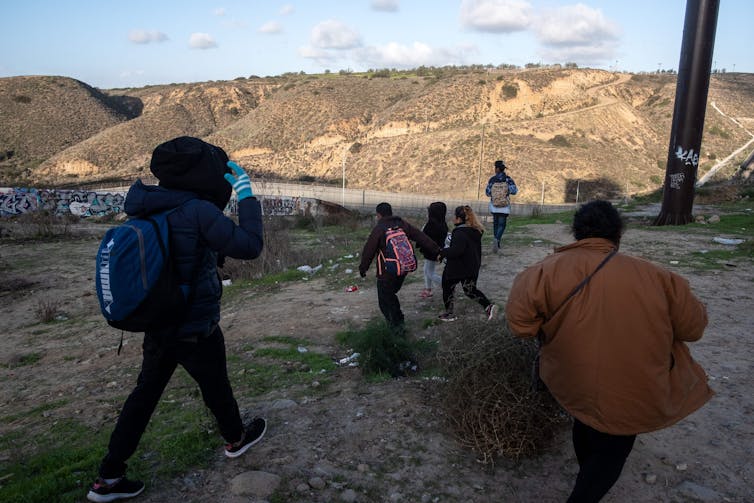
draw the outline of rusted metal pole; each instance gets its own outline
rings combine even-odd
[[[661,211],[654,221],[654,225],[682,225],[693,221],[692,211],[694,194],[706,107],[719,5],[719,0],[687,0],[681,51],[679,66],[675,101]]]

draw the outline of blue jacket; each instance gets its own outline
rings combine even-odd
[[[518,189],[513,179],[504,172],[500,173],[497,173],[490,178],[485,190],[486,197],[491,197],[491,191],[493,183],[504,182],[508,184],[509,195],[517,195]],[[489,211],[492,213],[510,213],[510,206],[502,207],[495,207],[490,198],[489,207]]]
[[[171,234],[170,243],[172,256],[182,284],[194,285],[187,319],[177,329],[177,338],[201,337],[209,334],[219,322],[222,287],[217,271],[218,254],[239,259],[252,259],[259,256],[263,248],[263,232],[260,202],[254,198],[246,198],[239,202],[239,226],[212,203],[201,199],[195,193],[144,184],[138,179],[130,188],[125,200],[124,209],[129,216],[141,216],[176,208],[168,217]]]

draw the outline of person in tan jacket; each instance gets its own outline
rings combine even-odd
[[[618,211],[607,201],[592,201],[581,206],[575,214],[572,229],[576,242],[556,249],[554,253],[518,274],[513,283],[506,308],[507,323],[515,337],[540,338],[540,376],[554,397],[574,419],[573,443],[580,469],[569,502],[598,502],[618,479],[637,434],[657,430],[672,425],[701,407],[712,395],[704,370],[693,360],[685,343],[700,339],[707,324],[706,308],[693,294],[687,281],[678,275],[644,260],[617,253],[624,226]]]

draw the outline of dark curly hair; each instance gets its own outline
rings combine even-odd
[[[600,200],[596,200],[581,205],[575,213],[572,225],[572,231],[576,240],[580,240],[588,238],[603,238],[609,240],[618,245],[624,230],[624,222],[618,211],[609,201]]]

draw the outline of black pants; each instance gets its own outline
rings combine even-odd
[[[145,334],[143,345],[143,362],[136,386],[125,402],[109,442],[108,451],[101,464],[98,475],[103,478],[116,478],[124,475],[127,467],[126,461],[132,456],[165,388],[178,364],[182,365],[198,384],[205,403],[217,420],[221,435],[228,442],[239,441],[243,432],[243,425],[227,374],[224,338],[221,330],[218,326],[209,336],[193,341],[172,341],[156,335]]]
[[[636,435],[613,435],[597,431],[574,418],[573,432],[573,443],[580,469],[577,477],[575,486],[569,498],[567,503],[585,503],[598,502],[610,489],[618,479],[627,458],[633,447]]]
[[[477,278],[454,279],[450,280],[443,276],[442,282],[443,300],[446,312],[452,313],[454,309],[454,294],[455,286],[460,283],[467,297],[478,302],[485,310],[491,303],[485,295],[477,288],[476,284]]]
[[[397,276],[390,274],[386,274],[382,277],[377,279],[377,290],[379,307],[389,326],[394,329],[402,329],[404,325],[404,316],[397,295],[402,286],[406,276]]]

